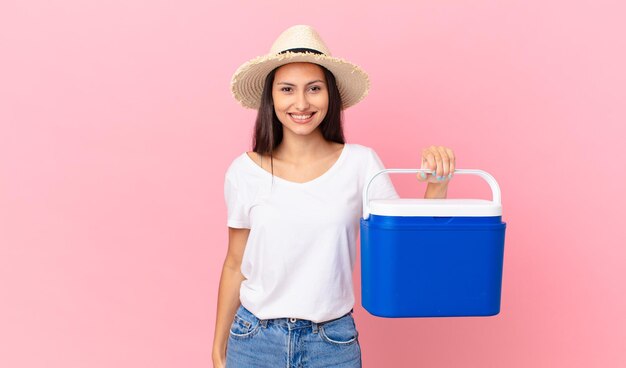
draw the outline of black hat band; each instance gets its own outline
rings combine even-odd
[[[288,49],[280,52],[277,54],[283,54],[287,52],[302,53],[308,52],[311,53],[317,54],[324,55],[323,53],[319,51],[314,49],[304,48],[291,48],[293,49]]]

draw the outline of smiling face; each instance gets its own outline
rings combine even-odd
[[[324,119],[328,110],[329,97],[326,79],[322,69],[318,64],[298,62],[284,65],[276,69],[272,90],[272,96],[274,104],[274,110],[283,127],[298,135],[307,135],[316,129]]]

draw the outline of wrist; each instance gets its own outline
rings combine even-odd
[[[226,346],[214,346],[212,352],[212,356],[214,359],[217,358],[221,358],[225,355],[226,351]]]
[[[448,185],[448,184],[447,180],[446,182],[438,183],[428,183],[428,184],[424,198],[429,199],[442,199],[446,198]]]

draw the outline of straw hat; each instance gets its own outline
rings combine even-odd
[[[369,77],[360,67],[340,58],[331,56],[330,51],[319,35],[310,25],[295,25],[284,31],[274,42],[268,54],[254,58],[241,65],[232,76],[231,85],[231,90],[234,98],[240,102],[243,107],[259,109],[263,89],[266,76],[274,69],[285,64],[296,62],[310,62],[323,66],[333,73],[336,80],[344,109],[349,107],[359,102],[367,95],[369,88]]]

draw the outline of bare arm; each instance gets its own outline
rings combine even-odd
[[[424,198],[429,199],[444,199],[448,196],[447,195],[448,182],[438,184],[429,182],[425,193]]]
[[[230,327],[236,312],[240,304],[239,293],[241,282],[245,279],[241,273],[241,263],[250,230],[233,228],[228,227],[229,241],[228,252],[224,261],[219,286],[214,340],[212,356],[213,362],[215,367],[223,367],[225,363],[226,350]]]

